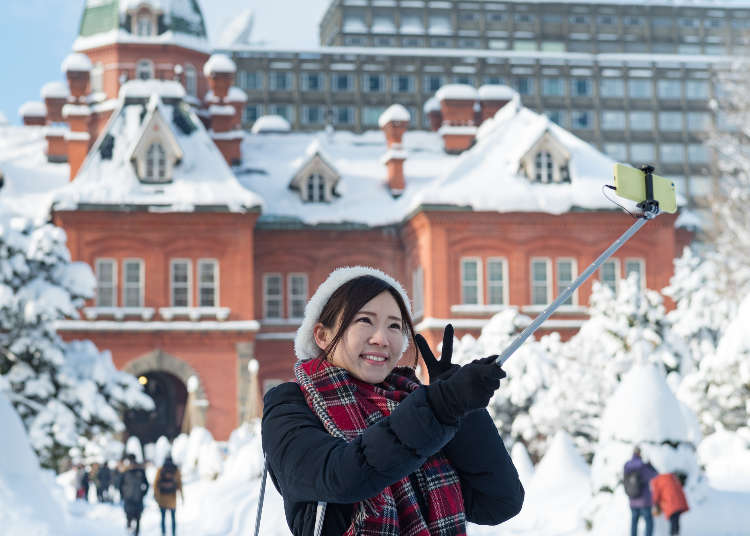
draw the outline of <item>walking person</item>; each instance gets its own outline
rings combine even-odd
[[[414,333],[407,294],[398,282],[379,270],[362,266],[336,269],[317,290],[305,308],[304,319],[295,337],[295,381],[282,384],[265,394],[262,439],[270,476],[283,497],[287,523],[294,534],[313,534],[314,524],[322,518],[322,534],[332,536],[363,534],[407,534],[416,536],[465,535],[466,521],[495,526],[519,513],[525,494],[516,470],[485,407],[506,373],[494,363],[495,355],[461,366],[450,364],[454,329],[446,326],[441,360],[436,360],[424,339]],[[422,385],[414,372],[419,347],[430,376],[430,386]],[[397,366],[410,342],[416,344],[408,356]]]
[[[670,535],[679,535],[680,531],[680,524],[679,519],[681,514],[689,510],[687,500],[681,482],[676,474],[672,473],[658,474],[651,480],[650,484],[653,500],[653,511],[654,515],[659,515],[660,510],[668,520],[670,525]]]
[[[631,536],[637,536],[639,519],[643,516],[645,524],[645,536],[653,536],[652,498],[649,483],[652,478],[656,476],[657,472],[650,463],[644,461],[641,457],[641,449],[637,445],[634,449],[632,458],[624,466],[624,485],[631,509]]]
[[[177,495],[178,491],[181,499],[184,503],[180,471],[174,463],[171,456],[167,456],[162,467],[158,470],[154,480],[154,497],[160,509],[161,515],[161,535],[165,536],[166,532],[166,513],[169,512],[171,516],[172,536],[176,536],[176,523],[175,519],[176,513]]]
[[[112,482],[112,472],[108,465],[106,460],[101,463],[101,464],[95,476],[98,502],[110,502],[110,493],[109,489]]]
[[[144,467],[136,461],[135,455],[131,454],[126,455],[125,466],[121,476],[120,485],[120,493],[126,518],[126,526],[128,530],[132,530],[132,534],[138,536],[140,529],[140,520],[144,507],[143,500],[148,490],[149,486]]]

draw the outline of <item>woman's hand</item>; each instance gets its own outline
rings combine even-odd
[[[434,382],[438,379],[446,379],[460,368],[459,365],[451,363],[453,345],[454,331],[452,324],[447,324],[444,330],[442,350],[440,360],[436,359],[424,337],[418,333],[416,336],[416,342],[427,368],[430,382]]]

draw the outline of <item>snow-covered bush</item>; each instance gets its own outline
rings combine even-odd
[[[50,224],[36,225],[27,219],[0,212],[0,375],[5,377],[6,394],[18,412],[28,431],[31,442],[43,465],[54,468],[73,446],[84,448],[86,441],[100,434],[124,429],[120,416],[126,408],[151,408],[152,401],[142,390],[135,378],[115,369],[109,352],[101,352],[89,341],[64,342],[55,330],[55,321],[65,318],[76,318],[85,298],[92,296],[95,282],[92,272],[86,263],[71,262],[64,231]]]

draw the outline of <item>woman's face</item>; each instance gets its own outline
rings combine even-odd
[[[400,357],[403,343],[403,324],[400,310],[396,301],[388,291],[383,291],[364,305],[356,314],[329,358],[332,364],[344,368],[357,379],[373,384],[381,383],[394,368]],[[325,348],[339,328],[329,329],[319,323],[315,329],[316,341],[321,348]]]

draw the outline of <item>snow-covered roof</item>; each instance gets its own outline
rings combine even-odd
[[[176,30],[169,30],[157,35],[147,36],[135,35],[119,27],[107,31],[86,36],[82,35],[76,38],[72,49],[79,52],[117,43],[128,44],[172,45],[207,53],[211,53],[211,48],[205,36],[180,32]]]
[[[77,52],[75,52],[68,55],[62,62],[61,67],[62,72],[66,73],[71,71],[90,72],[92,68],[91,60],[84,54]]]
[[[481,86],[478,90],[478,95],[480,100],[511,100],[518,92],[507,86],[501,85],[488,85],[490,84]]]
[[[67,98],[70,94],[68,86],[64,83],[59,81],[52,81],[47,83],[42,87],[41,92],[41,96],[43,99],[50,98]]]
[[[205,76],[208,77],[215,73],[236,73],[236,63],[226,55],[217,53],[212,55],[204,65],[203,70]]]
[[[153,79],[148,80],[132,80],[128,81],[121,86],[119,92],[119,98],[148,98],[152,95],[156,94],[163,98],[175,98],[180,99],[184,97],[186,93],[184,88],[178,81],[164,81]]]
[[[291,129],[289,122],[281,116],[277,115],[265,115],[258,118],[254,123],[251,132],[255,134],[278,133],[289,132]]]
[[[464,84],[448,84],[441,87],[436,93],[435,97],[438,101],[449,100],[474,100],[478,99],[478,90],[472,86]]]
[[[403,105],[397,104],[393,104],[386,109],[380,116],[378,122],[378,126],[382,128],[391,121],[410,122],[411,116],[407,109]]]
[[[434,97],[429,97],[423,106],[423,112],[428,113],[434,111],[440,111],[441,109],[440,102]]]
[[[24,117],[45,117],[47,112],[45,104],[43,102],[35,101],[27,101],[19,107],[19,116]]]
[[[201,206],[239,212],[263,205],[262,200],[250,190],[242,187],[198,118],[189,106],[179,102],[169,101],[163,102],[154,94],[147,105],[145,99],[121,101],[98,140],[92,148],[74,180],[56,192],[54,196],[54,207],[58,210],[72,210],[82,206],[138,206],[157,211],[190,212]],[[168,127],[182,153],[182,159],[173,166],[170,182],[157,184],[141,183],[131,160],[133,148],[144,134],[143,125],[153,113],[159,113]],[[151,81],[152,84],[165,84],[167,95],[171,90],[167,82]]]
[[[227,96],[225,100],[228,102],[246,102],[248,99],[247,94],[240,88],[236,86],[233,86],[229,88]],[[205,101],[210,103],[217,102],[219,99],[214,95],[212,90],[209,90],[204,97]]]

